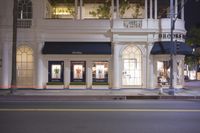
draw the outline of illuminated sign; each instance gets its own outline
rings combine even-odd
[[[71,10],[67,7],[54,7],[53,10],[53,14],[56,15],[71,15]]]

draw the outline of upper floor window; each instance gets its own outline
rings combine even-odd
[[[32,4],[31,0],[18,0],[18,19],[32,19]]]
[[[116,14],[112,14],[117,12],[118,11],[119,18],[131,18],[129,19],[138,18],[144,18],[145,16],[145,0],[46,0],[45,14],[46,18],[59,18],[82,19],[109,19]],[[114,8],[114,12],[112,11]],[[114,6],[113,8],[111,7]]]
[[[158,13],[158,18],[168,18],[169,17],[170,5],[170,0],[159,0],[157,1],[158,7],[158,11],[157,9]]]
[[[111,1],[113,0],[83,0],[83,4],[82,8],[83,18],[90,19],[109,19],[111,16]]]
[[[119,0],[119,10],[120,18],[144,18],[145,14],[145,1],[143,0]]]

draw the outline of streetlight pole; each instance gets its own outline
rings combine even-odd
[[[170,48],[170,83],[169,94],[171,95],[175,95],[175,93],[173,81],[174,77],[173,72],[174,69],[173,68],[174,62],[173,64],[174,50],[173,37],[174,23],[174,15],[175,17],[174,8],[174,0],[170,0],[170,15],[171,23],[171,27],[170,31],[171,29],[171,33]]]
[[[18,0],[13,0],[13,37],[12,42],[13,40],[12,49],[12,71],[11,84],[10,93],[13,94],[13,93],[16,88],[16,51],[17,35],[17,13],[18,9],[17,9],[18,7],[17,6]]]
[[[184,8],[185,4],[189,1],[187,0],[183,0],[183,4],[182,2],[181,7],[176,16],[175,18],[174,4],[174,0],[170,0],[170,11],[171,27],[171,33],[170,48],[170,81],[169,94],[171,95],[175,95],[175,90],[173,82],[174,78],[173,71],[174,73],[173,69],[174,70],[173,66],[174,64],[174,53],[176,53],[174,46],[174,42],[173,39],[174,35],[173,32],[175,25],[176,19],[177,21],[178,15],[182,12],[180,11]],[[196,0],[196,2],[199,2],[199,0]]]

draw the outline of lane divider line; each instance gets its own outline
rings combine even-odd
[[[0,112],[199,112],[200,114],[200,109],[43,109],[39,108],[41,109],[0,109]]]

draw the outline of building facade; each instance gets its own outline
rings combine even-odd
[[[59,89],[107,89],[140,88],[153,88],[160,87],[161,83],[165,87],[169,87],[170,71],[170,35],[171,24],[169,16],[169,12],[170,0],[98,0],[94,1],[90,0],[70,0],[66,1],[62,0],[18,0],[17,39],[17,87],[19,88],[52,89],[50,88]],[[0,88],[5,89],[10,88],[11,84],[12,50],[12,32],[13,0],[1,0],[0,17],[0,76]],[[182,47],[186,47],[184,38],[186,33],[184,22],[184,0],[174,0],[174,7],[175,17],[179,18],[175,21],[174,37],[174,41]],[[175,87],[183,87],[184,77],[184,63],[185,51],[179,50],[174,57],[174,78],[173,83]]]

